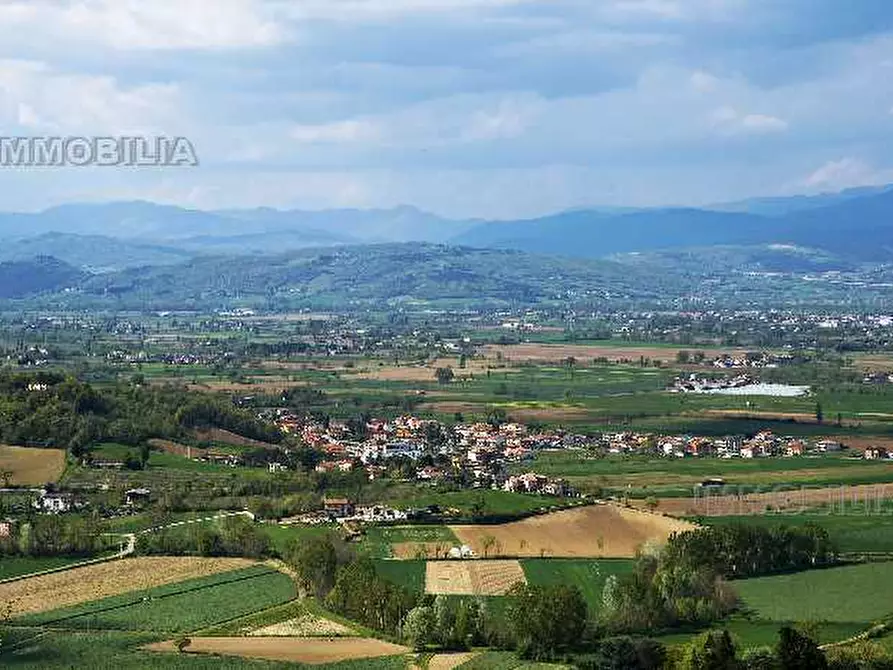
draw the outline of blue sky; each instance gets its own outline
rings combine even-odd
[[[199,168],[68,168],[0,171],[0,210],[37,209],[62,202],[141,198],[204,208],[267,206],[296,208],[415,206],[449,216],[524,217],[578,206],[703,204],[752,196],[818,192],[893,181],[893,3],[885,0],[245,0],[4,0],[0,5],[0,117],[3,135],[83,135],[160,134],[189,136],[202,162]]]

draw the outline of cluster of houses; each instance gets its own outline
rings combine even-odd
[[[331,421],[327,424],[300,421],[291,415],[285,415],[276,423],[283,432],[299,435],[304,443],[324,453],[325,457],[316,467],[317,472],[347,472],[363,467],[371,480],[384,476],[389,466],[399,462],[414,464],[414,479],[420,482],[436,482],[456,477],[457,472],[470,487],[502,488],[506,490],[554,495],[571,495],[571,490],[564,482],[534,474],[509,476],[508,466],[531,460],[537,450],[548,449],[583,448],[592,441],[585,436],[558,432],[534,432],[519,423],[464,423],[448,427],[438,421],[410,416],[403,416],[388,420],[374,418],[366,423],[364,439],[359,440],[344,422]]]
[[[725,354],[717,357],[712,360],[712,366],[719,369],[767,368],[775,368],[782,364],[789,363],[793,360],[793,356],[787,353],[781,354],[774,354],[766,352],[752,353],[733,355]]]
[[[825,439],[812,441],[801,438],[776,435],[770,431],[762,431],[752,437],[736,436],[712,437],[685,435],[674,435],[666,436],[628,431],[620,433],[606,433],[596,440],[600,448],[607,454],[648,454],[669,457],[707,457],[730,458],[792,457],[841,451],[845,447],[839,442]]]

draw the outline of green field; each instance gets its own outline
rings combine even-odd
[[[604,585],[610,575],[626,575],[633,570],[634,561],[625,559],[527,559],[521,561],[528,583],[538,585],[553,585],[558,584],[573,585],[579,588],[593,614],[601,608]]]
[[[0,580],[21,576],[62,567],[87,560],[83,557],[20,557],[0,556]]]
[[[360,550],[373,558],[389,558],[393,556],[392,548],[393,544],[412,542],[416,543],[427,542],[441,542],[448,546],[454,546],[459,543],[453,532],[447,526],[439,525],[419,525],[417,526],[373,526],[366,529],[364,537],[360,545]]]
[[[783,622],[812,621],[861,624],[865,627],[871,622],[893,613],[893,562],[855,565],[740,581],[733,583],[746,608],[754,612],[755,616],[764,621]]]
[[[147,631],[171,633],[183,633],[202,628],[284,603],[296,597],[295,586],[290,578],[265,566],[255,566],[250,568],[172,584],[144,591],[138,591],[56,610],[20,617],[14,621],[18,624],[63,626],[70,629],[93,629]]]
[[[426,569],[426,562],[422,560],[375,560],[376,570],[380,576],[394,583],[402,586],[414,592],[420,593],[425,591]]]
[[[257,527],[260,532],[269,537],[273,547],[280,556],[284,555],[290,544],[296,540],[303,540],[340,533],[339,527],[333,525],[311,526],[292,525],[288,526],[283,526],[272,524],[262,524]]]
[[[545,496],[521,494],[489,489],[482,490],[468,490],[452,492],[430,492],[422,490],[412,497],[389,500],[388,503],[398,508],[420,508],[437,505],[442,508],[455,509],[462,517],[471,518],[476,505],[482,505],[482,516],[495,516],[506,517],[527,515],[544,508],[573,504],[573,500]]]

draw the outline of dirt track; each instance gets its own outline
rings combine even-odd
[[[609,557],[624,558],[633,557],[642,545],[649,542],[663,543],[671,533],[694,528],[691,524],[659,515],[610,505],[595,505],[538,516],[506,524],[489,526],[473,525],[450,527],[462,543],[468,545],[480,556],[485,556],[485,543],[488,536],[493,538],[493,544],[489,556],[534,557]]]
[[[215,654],[267,660],[315,664],[327,664],[353,660],[407,654],[410,650],[405,647],[369,638],[293,638],[193,637],[187,651],[191,654]],[[145,649],[161,652],[176,652],[173,640],[147,645]]]

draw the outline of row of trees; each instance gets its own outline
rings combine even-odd
[[[670,540],[662,553],[665,562],[692,570],[707,567],[714,573],[730,579],[744,578],[777,573],[797,571],[830,565],[837,561],[837,553],[826,529],[814,524],[806,524],[800,527],[780,525],[766,528],[741,524],[732,524],[705,528],[675,535]]]
[[[0,554],[9,556],[13,555],[28,556],[90,556],[103,549],[102,527],[100,523],[90,518],[48,515],[35,517],[31,520],[12,525],[8,536],[0,537]]]
[[[152,533],[140,534],[137,539],[136,549],[139,554],[174,555],[227,556],[240,556],[258,558],[269,555],[271,551],[271,545],[268,537],[257,529],[252,522],[243,517],[229,517],[211,524],[188,524]]]

